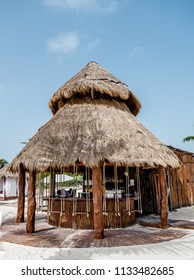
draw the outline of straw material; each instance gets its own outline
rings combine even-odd
[[[170,166],[174,168],[179,167],[180,163],[177,157],[167,146],[162,143],[139,122],[133,115],[125,103],[110,99],[93,99],[89,97],[74,98],[66,102],[64,106],[54,115],[50,121],[40,128],[10,165],[10,170],[17,171],[21,162],[27,170],[31,170],[44,171],[51,167],[55,168],[65,166],[71,166],[79,162],[90,167],[97,166],[104,161],[119,165],[124,164],[130,166],[147,166],[152,167],[161,166],[165,167]]]
[[[103,95],[105,99],[107,96],[119,100],[124,101],[127,105],[132,113],[132,114],[137,115],[141,107],[141,103],[138,99],[124,83],[119,80],[110,73],[95,62],[90,62],[79,72],[62,86],[52,97],[49,103],[49,106],[54,115],[60,108],[62,108],[69,98],[70,99],[76,96],[82,97],[90,95],[92,98],[96,98],[96,96]]]
[[[6,165],[0,169],[0,178],[5,177],[7,177],[16,178],[20,176],[17,174],[11,173],[13,172],[8,171],[9,166],[7,165]]]

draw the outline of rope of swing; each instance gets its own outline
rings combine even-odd
[[[73,209],[72,216],[75,216],[77,212],[77,199],[76,195],[77,191],[77,166],[74,166],[74,172],[76,180],[75,183],[75,191],[73,193]]]
[[[126,185],[126,198],[125,196],[126,202],[126,212],[130,215],[131,215],[131,211],[130,198],[130,194],[129,187],[130,189],[129,182],[129,169],[127,165],[125,168]]]
[[[136,171],[137,185],[138,200],[138,213],[142,213],[142,206],[141,193],[140,182],[140,178],[139,167],[136,167]]]
[[[87,217],[89,217],[90,211],[90,183],[89,185],[90,181],[90,170],[87,166],[86,168],[86,213]]]
[[[117,166],[114,166],[114,174],[115,190],[115,214],[116,216],[120,216],[120,209],[119,202],[118,187],[118,177]]]
[[[75,167],[76,173],[76,186],[75,190],[76,190],[73,194],[73,211],[72,216],[74,216],[78,214],[86,214],[88,218],[90,214],[90,189],[89,180],[90,176],[89,169],[88,167],[85,167],[85,172],[86,190],[85,188],[86,198],[85,210],[84,212],[82,211],[77,211],[77,199],[76,195],[77,191],[77,166]],[[75,174],[75,171],[74,172]]]

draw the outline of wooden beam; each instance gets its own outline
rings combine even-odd
[[[22,163],[20,163],[19,170],[19,179],[18,196],[18,201],[17,216],[16,221],[17,223],[21,223],[24,222],[24,217],[25,201],[25,170]]]
[[[54,197],[55,193],[55,172],[53,171],[51,171],[50,176],[50,193],[51,197]]]
[[[35,230],[35,216],[36,204],[35,191],[36,173],[35,171],[30,171],[29,174],[28,192],[28,202],[27,215],[26,232],[29,233],[33,233]]]
[[[165,168],[161,167],[159,169],[159,175],[160,193],[161,196],[160,201],[160,214],[161,224],[161,228],[166,229],[168,226],[168,205],[167,192],[167,188],[164,169]]]
[[[102,200],[102,196],[103,190],[101,180],[102,179],[101,168],[99,167],[93,167],[92,169],[93,191],[93,202],[94,220],[94,239],[103,239],[104,237],[104,228],[103,213]]]

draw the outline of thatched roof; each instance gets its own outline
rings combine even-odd
[[[174,168],[179,167],[179,161],[177,157],[167,146],[162,143],[136,119],[124,102],[118,102],[118,100],[96,99],[89,97],[71,99],[54,115],[48,123],[41,127],[12,162],[9,168],[13,171],[17,171],[21,162],[27,170],[33,170],[44,171],[51,167],[59,167],[73,165],[79,162],[91,167],[99,164],[105,161],[119,165],[124,164],[131,166],[148,166],[152,167],[161,166],[165,167],[170,166]]]
[[[20,176],[17,174],[11,173],[13,172],[8,171],[9,165],[6,165],[0,169],[0,178],[5,177],[7,177],[16,178]]]
[[[124,101],[127,105],[132,113],[132,114],[137,115],[141,107],[141,104],[137,97],[132,93],[128,86],[119,80],[114,76],[95,62],[90,62],[79,72],[56,91],[50,100],[49,106],[54,115],[70,98],[77,97],[92,96],[92,98],[99,98],[102,94],[104,98],[111,98],[116,99],[120,101]]]
[[[170,146],[168,146],[173,152],[177,154],[184,155],[192,157],[194,157],[194,153],[192,152],[191,152],[177,148]]]

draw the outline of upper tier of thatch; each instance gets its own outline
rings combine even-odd
[[[141,104],[137,97],[133,94],[126,84],[123,83],[110,73],[95,62],[90,62],[79,72],[56,91],[50,100],[49,107],[54,115],[60,108],[62,108],[67,101],[72,98],[79,96],[79,97],[90,96],[93,98],[99,98],[99,95],[104,95],[104,99],[107,96],[114,99],[124,101],[127,105],[131,112],[136,116],[141,108]]]
[[[10,165],[11,171],[17,171],[21,162],[27,170],[31,170],[44,171],[51,167],[53,168],[67,166],[72,166],[79,162],[91,167],[99,165],[104,161],[119,165],[124,164],[130,166],[148,166],[152,167],[161,166],[165,167],[170,166],[174,168],[179,167],[179,161],[177,157],[167,146],[162,143],[134,117],[125,103],[107,99],[93,99],[90,97],[76,98],[70,100],[42,127],[37,132],[26,145]]]

